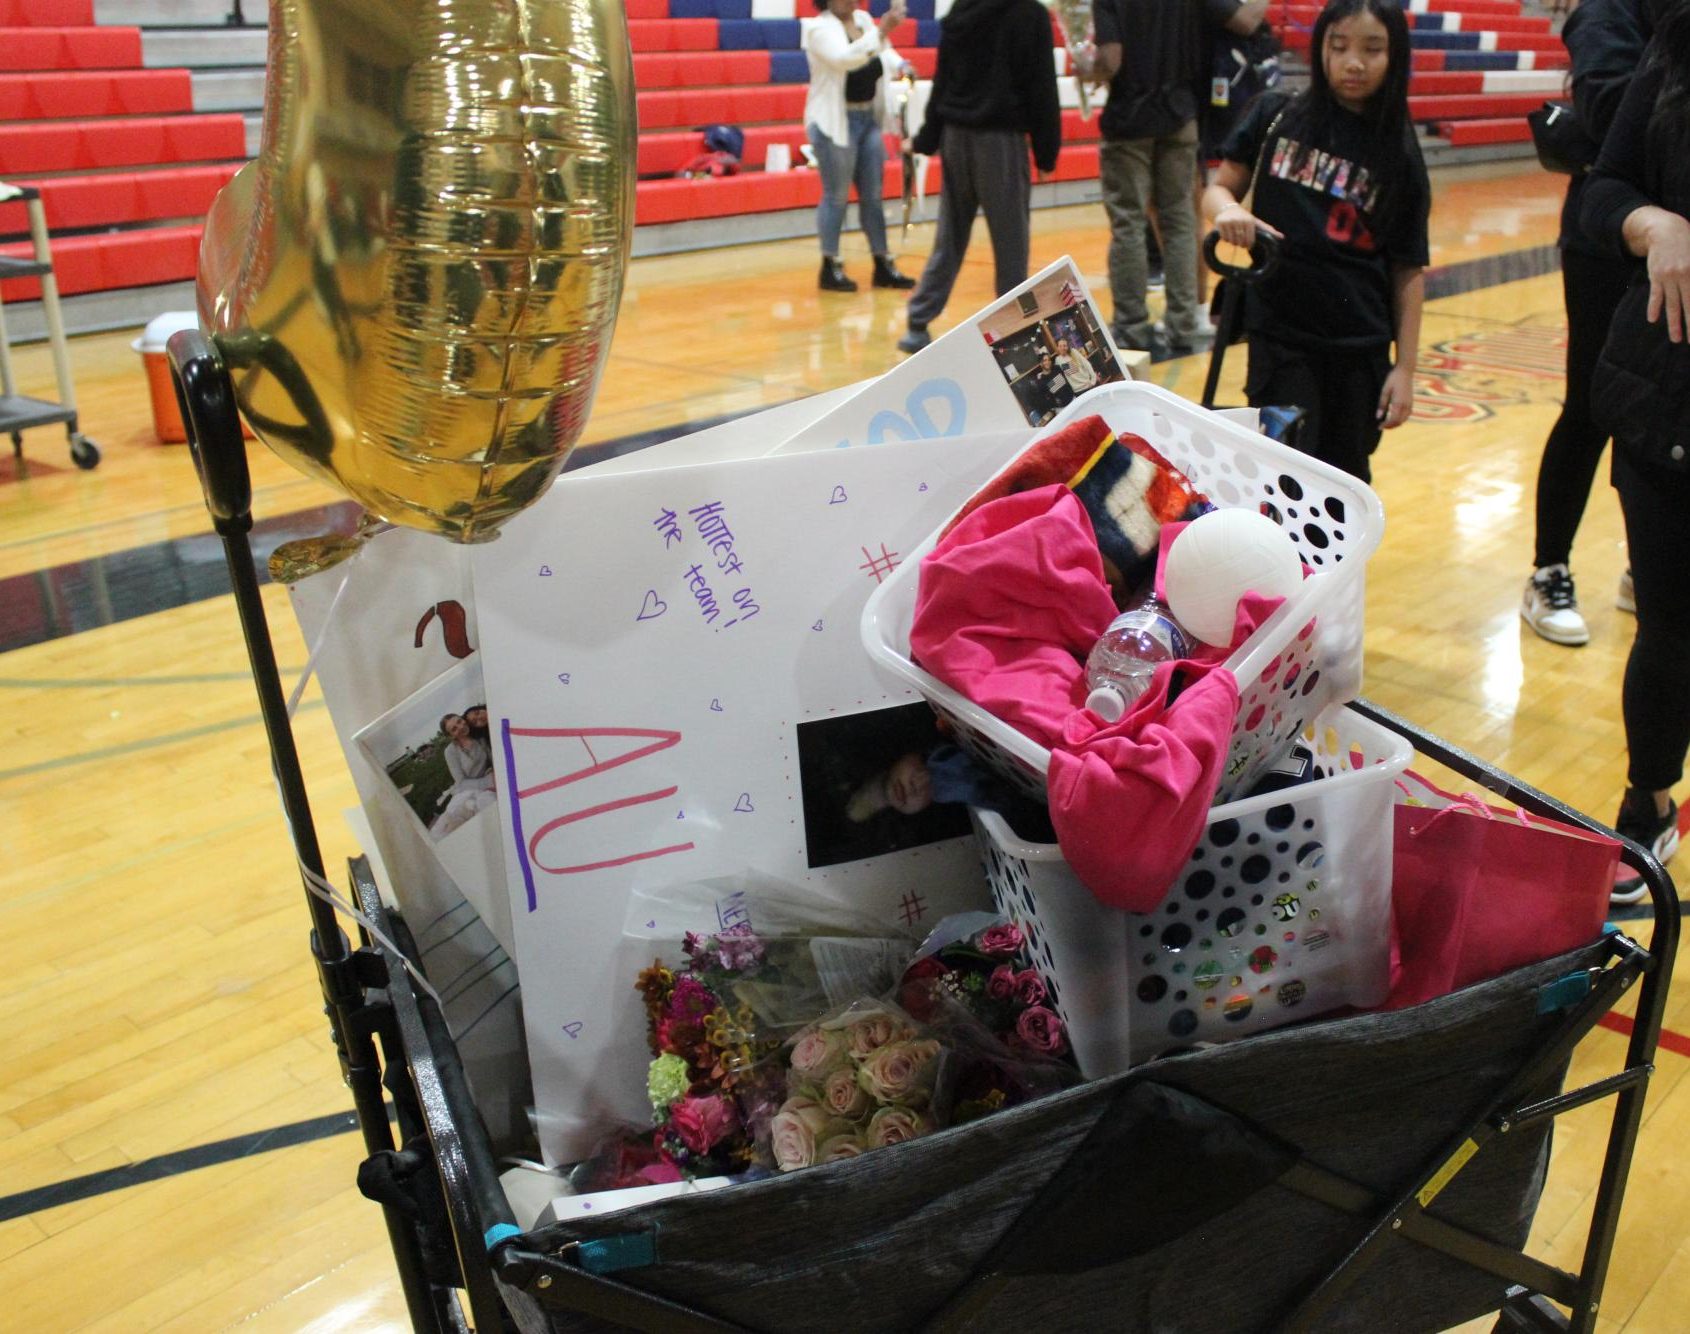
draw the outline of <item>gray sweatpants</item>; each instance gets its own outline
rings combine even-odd
[[[944,310],[966,253],[976,213],[983,208],[994,254],[996,291],[999,296],[1020,284],[1027,278],[1029,255],[1030,166],[1026,134],[1009,130],[981,130],[949,125],[943,128],[940,153],[944,165],[935,244],[908,305],[908,322],[912,327],[925,326]]]

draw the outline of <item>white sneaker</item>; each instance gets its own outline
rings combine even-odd
[[[1585,645],[1590,639],[1588,627],[1578,608],[1574,582],[1566,565],[1559,564],[1537,570],[1526,583],[1521,606],[1521,616],[1538,635],[1554,643],[1569,646]]]
[[[1636,609],[1632,572],[1629,566],[1623,573],[1620,579],[1615,600],[1616,609],[1635,615]]]

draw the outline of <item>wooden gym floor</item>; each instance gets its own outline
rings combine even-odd
[[[230,598],[217,594],[220,560],[184,450],[153,442],[142,369],[125,333],[81,338],[71,348],[85,428],[107,455],[97,472],[75,471],[55,431],[30,434],[24,469],[0,458],[0,843],[0,1279],[8,1329],[369,1330],[402,1328],[403,1310],[378,1215],[353,1188],[358,1152],[306,949],[306,924]],[[1426,318],[1416,419],[1386,439],[1375,464],[1389,529],[1368,576],[1367,695],[1601,819],[1616,811],[1625,772],[1618,689],[1633,622],[1611,605],[1625,558],[1619,513],[1603,468],[1573,560],[1593,641],[1581,650],[1551,646],[1523,628],[1516,610],[1531,556],[1533,483],[1540,446],[1558,409],[1563,321],[1558,277],[1549,271],[1561,182],[1516,164],[1442,176],[1434,209],[1434,264],[1447,267]],[[637,262],[585,449],[810,394],[890,367],[904,309],[897,294],[869,291],[860,235],[847,263],[866,285],[855,297],[818,294],[813,244],[792,242]],[[1598,1328],[1637,1334],[1683,1330],[1690,1287],[1690,1040],[1690,983],[1677,986]],[[1536,1228],[1536,1253],[1575,1265],[1597,1176],[1606,1111],[1595,1107],[1563,1119]],[[313,689],[297,723],[330,866],[354,850],[336,813],[354,802],[325,712]],[[1102,210],[1072,207],[1035,217],[1035,266],[1071,252],[1107,310]],[[339,499],[258,448],[253,454],[258,518],[297,514]],[[989,300],[990,256],[981,234],[941,329]],[[265,591],[284,671],[296,674],[305,655],[279,589]],[[1574,1077],[1615,1067],[1623,1039],[1599,1030],[1581,1051]],[[1154,368],[1156,380],[1196,399],[1206,363],[1195,356]],[[44,348],[17,354],[25,391],[55,398]],[[904,245],[906,269],[919,269],[932,229],[917,225]],[[1241,402],[1242,353],[1229,358],[1220,401]]]

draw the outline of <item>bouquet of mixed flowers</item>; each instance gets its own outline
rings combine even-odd
[[[966,1058],[956,1062],[952,1123],[962,1123],[1075,1082],[1067,1035],[1044,980],[1027,962],[1025,933],[1011,921],[982,914],[966,914],[941,921],[905,972],[899,988],[899,1000],[908,1013],[946,1033],[958,1029],[955,1045],[966,1048]],[[976,1024],[972,1042],[965,1034]]]
[[[641,972],[637,984],[645,1002],[652,1059],[646,1080],[656,1126],[653,1143],[660,1158],[687,1176],[732,1174],[743,1170],[753,1162],[753,1140],[736,1100],[766,1057],[778,1049],[781,1039],[761,1031],[751,1005],[732,996],[733,981],[762,972],[767,954],[766,944],[744,924],[705,938],[689,933],[683,946],[688,963],[675,970],[658,961]]]
[[[786,1096],[768,1123],[768,1153],[774,1166],[784,1172],[858,1155],[869,1149],[918,1138],[935,1130],[934,1099],[945,1051],[941,1042],[923,1032],[906,1013],[884,1002],[863,1000],[806,1028],[792,1041],[784,1056]]]

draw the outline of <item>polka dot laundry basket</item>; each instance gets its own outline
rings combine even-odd
[[[1302,737],[1313,758],[1315,780],[1214,807],[1206,831],[1164,903],[1155,913],[1135,914],[1105,907],[1074,876],[1056,845],[1026,843],[995,811],[971,810],[996,907],[1024,929],[1031,957],[1068,1029],[1081,1072],[1094,1079],[1194,1043],[1221,1041],[1349,1005],[1378,1005],[1388,993],[1394,782],[1413,756],[1409,741],[1343,706],[1331,706]]]
[[[1312,576],[1226,663],[1239,684],[1241,700],[1217,799],[1243,794],[1286,752],[1305,723],[1329,703],[1356,697],[1361,679],[1365,562],[1383,536],[1383,510],[1372,488],[1335,469],[1276,443],[1221,414],[1208,412],[1155,385],[1132,382],[1101,386],[1077,398],[1033,442],[1075,420],[1100,414],[1117,434],[1130,432],[1146,439],[1217,505],[1257,508],[1283,526]],[[1049,752],[924,671],[909,657],[908,645],[921,561],[939,539],[935,531],[874,591],[862,616],[862,638],[871,658],[893,676],[919,691],[948,722],[957,740],[982,762],[1037,799],[1044,799]]]

